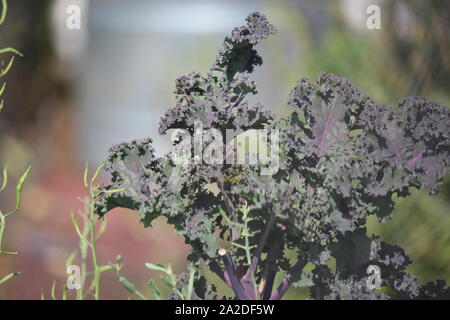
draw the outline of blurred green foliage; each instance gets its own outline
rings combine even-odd
[[[369,223],[369,231],[379,234],[388,242],[396,244],[404,248],[413,262],[408,271],[419,277],[422,283],[439,279],[443,279],[450,283],[450,178],[448,175],[445,183],[441,186],[440,191],[437,196],[429,196],[426,191],[411,190],[412,195],[407,198],[402,198],[397,200],[392,220],[385,224],[381,224],[372,219]]]

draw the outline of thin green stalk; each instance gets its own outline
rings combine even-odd
[[[75,223],[74,224],[80,239],[79,247],[80,253],[81,266],[80,285],[79,290],[78,288],[77,293],[76,300],[83,300],[84,298],[85,287],[87,270],[87,263],[89,247],[88,237],[89,235],[89,218],[87,214],[83,214],[83,228],[82,233],[79,229]],[[88,205],[84,202],[85,209],[84,213],[88,212]],[[77,217],[75,217],[75,215],[73,219]]]
[[[98,263],[96,248],[95,222],[95,218],[94,205],[92,199],[95,199],[95,195],[93,190],[91,188],[90,194],[89,213],[89,221],[90,235],[91,249],[92,259],[94,271],[94,288],[95,292],[94,296],[96,300],[100,300],[100,278],[101,272]]]
[[[16,187],[16,205],[14,209],[8,212],[4,213],[0,211],[0,254],[17,254],[17,252],[10,252],[2,250],[2,244],[5,230],[6,226],[6,218],[19,210],[21,193],[24,183],[29,172],[32,167],[28,167],[24,174],[22,174]],[[7,13],[8,8],[6,0],[1,0],[0,25],[2,25],[6,19]],[[1,63],[0,77],[3,77],[9,71],[13,64],[15,56],[12,56],[9,61],[5,68],[2,60]],[[20,52],[13,48],[8,47],[0,49],[0,54],[11,53],[20,56],[24,56]],[[7,170],[6,166],[3,170],[3,181],[0,187],[0,193],[6,188],[8,176],[7,174]],[[11,279],[21,272],[13,272],[0,279],[0,285]],[[5,81],[0,88],[0,97],[4,93],[6,86]],[[4,100],[0,100],[0,111],[3,109]]]
[[[5,228],[6,220],[3,213],[0,210],[0,255],[2,251],[2,244],[4,232]]]
[[[112,193],[124,191],[123,189],[113,190],[100,190],[98,185],[94,183],[103,168],[106,162],[104,162],[98,167],[90,180],[88,180],[89,171],[87,163],[84,171],[83,180],[88,196],[84,199],[78,198],[84,205],[84,210],[78,213],[83,218],[82,226],[79,225],[77,215],[71,212],[71,218],[73,226],[79,238],[79,251],[81,263],[80,286],[77,290],[76,299],[83,300],[88,296],[92,297],[96,300],[100,300],[100,286],[102,272],[114,270],[118,271],[120,268],[119,256],[116,257],[116,264],[99,265],[96,243],[106,231],[107,226],[106,219],[97,229],[95,210],[96,200],[99,194],[105,192]],[[92,270],[88,270],[88,265],[89,253],[92,265]],[[86,284],[88,277],[92,279],[88,287]]]
[[[250,278],[252,285],[254,291],[255,299],[260,300],[258,289],[254,275],[255,270],[251,269],[252,267],[251,249],[254,247],[250,245],[249,237],[250,233],[248,226],[248,223],[250,220],[248,216],[249,210],[245,207],[240,209],[243,215],[242,214],[243,223],[233,222],[221,209],[220,213],[228,224],[238,227],[242,228],[241,236],[243,236],[245,244],[243,245],[233,242],[231,244],[235,246],[244,250],[246,254],[247,263],[249,267]]]
[[[249,223],[248,214],[249,210],[245,207],[243,210],[244,230],[243,230],[245,242],[245,249],[247,261],[249,268],[251,268],[252,262],[251,253],[251,249],[249,241],[249,236],[248,221]],[[255,298],[255,299],[259,300],[260,299],[258,290],[256,282],[254,275],[254,270],[250,270],[250,273],[252,285],[254,290]]]
[[[7,2],[6,0],[2,0],[2,10],[0,14],[0,25],[2,25],[6,18],[7,12]]]
[[[105,231],[106,227],[105,223],[101,225],[99,231],[96,233],[95,208],[95,200],[100,192],[94,182],[104,165],[101,165],[96,171],[89,184],[88,181],[88,167],[86,164],[83,180],[88,195],[87,199],[79,199],[84,205],[84,209],[80,214],[83,219],[83,225],[81,228],[78,224],[76,215],[73,212],[71,215],[72,223],[79,238],[79,248],[81,264],[80,286],[77,291],[76,300],[83,300],[87,294],[92,296],[96,300],[100,300],[100,285],[101,275],[104,271],[113,270],[113,268],[109,265],[99,266],[98,257],[96,247],[96,242]],[[89,252],[91,253],[93,271],[89,273],[87,268]],[[94,275],[89,288],[86,289],[86,283],[88,275]]]
[[[87,204],[88,208],[87,209],[88,216],[87,218],[90,237],[89,244],[91,251],[94,278],[93,279],[92,285],[94,289],[94,299],[99,301],[100,297],[100,284],[101,276],[102,272],[113,269],[108,266],[99,266],[98,259],[96,247],[96,240],[102,235],[105,230],[104,229],[99,231],[99,234],[96,234],[95,207],[95,201],[100,191],[98,189],[94,184],[96,179],[107,162],[103,162],[96,170],[90,181],[88,185],[87,179],[88,167],[86,166],[85,170],[84,179],[84,183],[88,191],[89,197]]]
[[[9,274],[1,279],[0,280],[0,285],[2,285],[3,284],[17,275],[21,274],[21,272],[13,272]]]
[[[80,246],[81,266],[80,287],[77,294],[79,295],[79,300],[83,300],[83,296],[86,280],[87,267],[88,251],[88,242],[87,240],[88,234],[87,221],[88,217],[84,214],[84,220],[83,222],[84,228],[82,236],[83,236],[80,240]]]
[[[26,179],[31,168],[30,165],[25,172],[21,176],[16,186],[16,201],[15,208],[6,213],[0,212],[0,254],[16,254],[16,252],[8,252],[2,250],[2,244],[5,230],[6,226],[6,218],[11,215],[15,213],[20,209],[21,199],[21,193]],[[3,181],[1,189],[3,191],[6,186],[7,180],[7,174],[6,169],[3,172]]]

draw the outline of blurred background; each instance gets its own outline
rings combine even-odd
[[[254,77],[259,84],[259,94],[254,99],[280,114],[286,111],[287,96],[298,78],[305,75],[315,79],[319,72],[330,72],[347,78],[378,103],[394,105],[405,95],[422,95],[450,106],[450,1],[312,0],[222,0],[128,0],[10,0],[7,19],[0,29],[0,47],[14,47],[25,55],[16,60],[6,79],[5,106],[0,115],[0,167],[8,165],[11,181],[15,183],[28,164],[33,166],[23,192],[23,208],[9,222],[4,243],[6,249],[20,252],[15,256],[0,255],[0,276],[16,270],[24,273],[0,287],[0,299],[39,299],[41,289],[48,297],[53,280],[60,286],[66,281],[65,260],[79,243],[70,221],[69,211],[83,208],[77,197],[85,196],[82,181],[83,169],[86,162],[93,168],[105,159],[110,145],[137,138],[152,137],[158,154],[163,154],[170,148],[168,138],[157,135],[158,122],[164,111],[174,105],[174,78],[192,71],[207,72],[224,38],[233,27],[242,25],[247,14],[256,10],[265,13],[278,30],[278,34],[265,41],[259,48],[265,64],[256,70]],[[394,218],[385,226],[373,219],[368,223],[369,231],[381,235],[386,241],[404,247],[414,262],[408,269],[424,281],[443,279],[450,283],[450,181],[448,177],[435,198],[417,190],[411,197],[397,201]],[[122,254],[124,266],[122,273],[145,293],[147,280],[154,275],[144,267],[144,262],[170,263],[178,273],[184,269],[188,247],[171,232],[171,227],[159,219],[154,229],[144,229],[132,211],[116,210],[108,215],[108,229],[97,245],[101,264],[113,261],[117,254]],[[102,299],[123,299],[129,296],[112,272],[103,274]],[[367,6],[377,4],[381,10],[381,29],[370,30],[367,26]],[[0,209],[5,210],[14,206],[14,183],[0,197]],[[80,9],[80,28],[70,28],[67,23],[74,5]],[[300,298],[303,293],[291,289],[286,298]]]

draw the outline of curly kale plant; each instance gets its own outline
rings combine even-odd
[[[347,80],[331,74],[321,74],[316,82],[301,78],[289,96],[290,115],[279,120],[259,105],[249,106],[245,99],[247,95],[257,93],[255,84],[248,76],[262,61],[254,46],[276,32],[263,14],[253,13],[247,17],[247,25],[237,28],[226,38],[214,64],[205,76],[195,72],[179,78],[176,83],[176,106],[168,111],[161,120],[159,133],[164,134],[170,129],[183,129],[184,134],[176,137],[172,153],[160,158],[155,156],[149,139],[116,145],[111,150],[107,166],[112,178],[111,184],[103,187],[107,190],[122,190],[117,193],[102,193],[96,208],[100,217],[115,207],[135,209],[146,227],[156,218],[163,215],[192,248],[188,259],[197,271],[193,279],[185,273],[178,277],[177,286],[180,291],[193,281],[192,299],[218,299],[217,291],[199,272],[200,260],[235,292],[235,299],[281,299],[290,286],[309,288],[310,299],[327,299],[450,298],[450,291],[441,280],[421,286],[417,278],[404,270],[411,262],[402,248],[385,243],[375,236],[368,236],[365,226],[368,216],[374,215],[384,222],[390,218],[394,206],[393,197],[407,197],[411,188],[426,188],[434,195],[449,165],[450,111],[445,105],[418,97],[408,97],[401,100],[396,108],[377,104],[363,94]],[[259,155],[253,163],[242,164],[231,161],[244,152],[246,160],[252,160],[249,149],[236,148],[236,139],[222,139],[231,130],[239,131],[278,132],[262,140],[269,144],[262,153],[276,153],[278,161]],[[224,161],[205,161],[212,143],[224,145]],[[192,146],[190,137],[196,134],[199,126],[209,132],[200,142],[195,136]],[[374,286],[368,274],[371,269],[378,272],[380,283]],[[187,151],[193,161],[177,161],[176,155]],[[275,288],[274,283],[276,273],[283,273],[282,282]]]

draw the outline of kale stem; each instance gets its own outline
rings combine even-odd
[[[272,229],[275,222],[275,215],[271,214],[266,224],[263,232],[259,239],[255,254],[251,259],[250,245],[249,241],[248,216],[248,212],[244,210],[244,221],[245,249],[247,260],[249,266],[246,273],[242,279],[243,284],[247,284],[250,282],[253,288],[254,299],[260,299],[257,282],[255,278],[255,274],[256,268],[260,260],[261,255],[269,234]]]
[[[276,272],[276,261],[282,252],[283,242],[283,238],[281,234],[276,234],[278,235],[268,251],[263,273],[262,280],[260,281],[264,281],[262,290],[262,300],[269,300],[272,293]]]
[[[252,267],[253,261],[252,263],[251,256],[249,238],[249,234],[250,232],[248,228],[248,221],[249,223],[248,214],[248,210],[246,207],[243,211],[244,215],[243,219],[244,219],[245,250],[246,252],[247,262],[249,266],[248,270],[244,278],[250,278],[254,293],[254,299],[259,299],[259,295],[257,286],[256,281],[254,276],[254,272],[256,267],[256,263],[252,269]],[[258,259],[259,261],[259,256]]]
[[[255,255],[254,255],[250,266],[249,269],[250,272],[254,272],[256,270],[257,264],[258,264],[264,247],[267,240],[269,234],[272,229],[275,222],[275,216],[274,214],[270,214],[269,220],[266,224],[265,229],[262,234],[259,240],[258,245],[256,249]]]
[[[307,263],[308,261],[305,257],[301,257],[298,261],[286,274],[283,280],[279,286],[276,291],[270,298],[270,300],[281,300],[281,299],[289,288],[291,284],[292,275],[297,272],[301,272]]]
[[[225,252],[222,256],[223,261],[225,265],[226,270],[228,274],[232,288],[235,293],[237,298],[240,300],[248,300],[248,298],[244,290],[240,281],[237,276],[235,266],[233,261],[229,252]]]
[[[231,288],[232,288],[232,285],[227,271],[223,271],[216,262],[211,262],[209,266],[212,271],[224,282]]]

